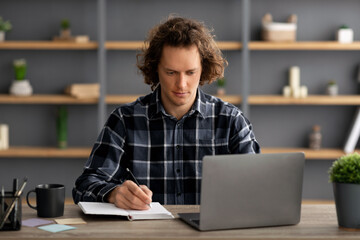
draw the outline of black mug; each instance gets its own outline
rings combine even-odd
[[[63,216],[64,212],[65,190],[65,186],[60,184],[43,184],[36,186],[35,190],[30,190],[27,194],[26,198],[28,206],[38,211],[37,212],[38,217],[43,217],[47,218]],[[33,191],[36,195],[36,206],[32,206],[29,201],[29,196]]]

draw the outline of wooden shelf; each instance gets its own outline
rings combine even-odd
[[[106,98],[106,103],[109,104],[124,104],[132,102],[136,100],[141,95],[107,95]],[[237,105],[241,104],[242,99],[241,98],[240,96],[234,95],[228,95],[224,96],[217,96],[220,98],[224,101]]]
[[[61,149],[53,147],[11,147],[5,150],[0,150],[0,157],[3,158],[7,157],[8,158],[88,158],[90,154],[92,148],[71,148]]]
[[[346,154],[345,153],[342,149],[326,149],[314,150],[307,148],[265,148],[265,147],[261,149],[262,153],[273,153],[294,152],[304,152],[305,154],[305,158],[309,160],[334,160]],[[360,149],[359,149],[355,151],[360,151]]]
[[[23,96],[17,96],[4,94],[0,94],[0,104],[94,104],[98,103],[98,98],[92,98],[80,99],[66,95],[62,95],[40,94],[34,94],[36,95],[21,97]]]
[[[0,42],[0,49],[5,50],[95,50],[98,48],[98,44],[95,42],[81,43],[71,42],[49,41],[3,41],[5,42]]]
[[[252,50],[360,50],[360,42],[354,42],[349,44],[345,44],[339,43],[336,41],[321,41],[317,42],[313,41],[293,42],[271,42],[257,41],[253,41],[248,43],[249,49]]]
[[[6,150],[0,150],[0,158],[59,158],[88,158],[92,148],[82,147],[77,148],[73,147],[65,149],[61,149],[53,147],[19,147],[11,147]],[[265,148],[265,147],[261,149],[262,153],[272,153],[295,152],[304,152],[307,160],[334,160],[346,154],[340,149],[328,149],[314,150],[306,148]]]
[[[249,105],[346,105],[353,106],[360,105],[360,95],[341,95],[337,96],[315,95],[308,96],[307,98],[298,98],[284,97],[280,95],[251,95],[248,99]],[[79,99],[67,95],[55,94],[37,94],[30,96],[23,97],[4,94],[0,94],[0,104],[98,104],[98,98],[91,98]],[[106,95],[106,104],[123,104],[135,101],[141,95]],[[228,95],[224,96],[216,96],[227,102],[237,105],[241,104],[242,100],[241,96],[235,95]]]
[[[145,46],[143,41],[107,41],[105,45],[106,49],[111,50],[136,50],[141,49],[144,47],[148,47],[146,43]],[[231,41],[219,41],[217,43],[220,49],[225,50],[241,50],[242,46],[241,42]]]
[[[248,99],[249,104],[254,105],[360,105],[360,95],[340,95],[336,96],[318,95],[311,95],[305,98],[300,98],[284,97],[280,95],[250,95]]]
[[[282,43],[275,42],[253,41],[248,44],[250,50],[322,50],[360,50],[360,41],[355,42],[348,44],[342,44],[335,41],[321,41],[317,42],[313,41],[293,42],[280,42]],[[5,41],[0,43],[0,49],[5,50],[96,50],[98,47],[98,43],[93,41],[86,43],[51,41]],[[107,41],[104,46],[108,50],[137,50],[144,47],[144,41]],[[225,50],[242,50],[242,43],[237,41],[218,41],[217,43],[220,49]]]

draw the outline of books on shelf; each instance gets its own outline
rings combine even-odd
[[[98,84],[72,84],[65,89],[65,93],[71,96],[78,98],[98,98],[100,95],[100,85]]]
[[[152,202],[150,210],[127,210],[116,207],[113,203],[93,202],[79,202],[78,205],[82,210],[85,214],[102,215],[112,215],[123,216],[127,217],[129,221],[136,220],[140,220],[161,219],[171,219],[175,217],[158,202]]]
[[[360,107],[358,107],[356,111],[356,113],[347,139],[344,148],[344,152],[346,153],[350,153],[354,151],[360,135]]]

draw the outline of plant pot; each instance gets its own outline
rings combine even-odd
[[[360,229],[360,184],[335,183],[333,183],[333,189],[336,208],[338,223],[339,227],[354,229]]]
[[[28,96],[32,95],[33,91],[32,87],[30,84],[29,80],[25,80],[27,79],[23,80],[14,80],[11,85],[10,88],[10,94],[20,96]]]
[[[220,86],[217,90],[217,95],[220,96],[225,96],[226,92],[225,88],[221,87]]]
[[[6,41],[5,40],[5,32],[4,31],[0,31],[0,42]]]
[[[338,86],[336,85],[331,85],[327,87],[327,94],[331,96],[335,96],[338,95]]]

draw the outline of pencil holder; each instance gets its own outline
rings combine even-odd
[[[14,196],[13,192],[5,192],[5,196],[0,196],[0,228],[3,225],[0,231],[9,231],[20,230],[21,228],[21,218],[22,214],[21,197],[14,197]],[[15,205],[6,219],[4,219],[4,217],[7,213],[8,209],[15,200]],[[2,223],[4,220],[3,224]]]

